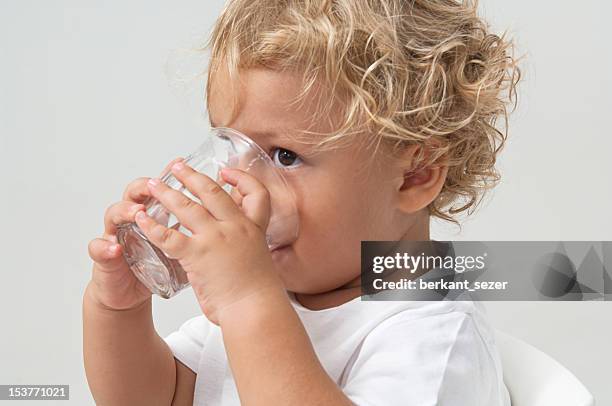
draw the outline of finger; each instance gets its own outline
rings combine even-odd
[[[134,215],[140,210],[144,209],[144,205],[127,201],[121,201],[110,206],[107,210],[104,217],[104,230],[105,238],[116,234],[117,226],[124,223],[134,222]]]
[[[96,238],[88,243],[88,249],[89,255],[96,264],[103,270],[111,270],[115,269],[119,266],[124,265],[124,259],[122,255],[122,249],[121,245],[111,242],[101,238]]]
[[[242,207],[243,196],[240,193],[236,188],[232,187],[231,192],[230,194],[237,206]]]
[[[194,233],[199,233],[210,227],[210,223],[215,221],[211,214],[201,205],[188,197],[184,194],[172,188],[155,178],[148,181],[148,186],[153,196],[169,211],[175,215],[180,223]]]
[[[242,214],[239,208],[228,193],[216,182],[208,176],[198,172],[189,166],[180,162],[172,166],[171,170],[175,177],[193,194],[200,199],[203,205],[213,217],[219,220],[226,220]]]
[[[140,177],[131,182],[126,188],[122,197],[122,200],[127,200],[132,201],[138,203],[145,203],[147,199],[151,197],[150,191],[147,186],[147,182],[149,181],[150,177]],[[171,166],[175,163],[183,160],[183,157],[177,157],[168,164],[166,166],[159,176],[160,179],[169,172]]]
[[[146,177],[140,177],[129,183],[124,192],[122,198],[122,200],[130,201],[138,203],[145,203],[147,199],[151,196],[150,192],[146,185],[150,178]]]
[[[241,170],[228,168],[221,169],[221,176],[239,192],[242,197],[242,210],[247,217],[265,231],[269,223],[271,207],[269,190],[251,174]]]
[[[235,203],[238,207],[241,207],[242,201],[242,196],[238,191],[237,189],[232,187],[229,193]],[[217,178],[214,180],[222,187],[228,184],[223,178],[219,172]]]
[[[174,159],[169,163],[166,166],[159,176],[159,178],[161,178],[170,172],[170,168],[176,163],[184,160],[184,158],[180,157],[178,157]]]
[[[139,211],[135,217],[136,223],[148,239],[156,246],[172,258],[180,259],[184,257],[189,243],[189,237],[173,228],[168,228],[158,223],[143,211]]]

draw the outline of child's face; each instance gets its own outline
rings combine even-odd
[[[228,75],[219,73],[212,84],[209,100],[209,117],[213,126],[234,128],[250,137],[264,150],[269,153],[277,166],[288,169],[283,174],[296,195],[300,222],[298,239],[288,247],[272,252],[275,263],[288,290],[298,293],[323,293],[356,281],[360,273],[360,241],[365,240],[398,240],[423,225],[420,216],[407,215],[398,208],[403,180],[402,170],[385,162],[383,158],[371,159],[371,152],[354,143],[340,150],[312,154],[308,146],[287,139],[270,137],[259,133],[277,132],[281,136],[305,129],[320,132],[332,130],[327,122],[311,122],[315,98],[307,99],[302,109],[288,108],[289,101],[299,93],[300,87],[298,76],[268,70],[258,69],[245,71],[241,75],[243,83],[240,94],[240,106],[234,120],[229,122],[232,100],[229,92]]]

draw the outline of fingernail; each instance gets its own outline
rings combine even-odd
[[[160,182],[159,179],[155,178],[151,178],[150,180],[149,178],[148,184],[153,187],[157,186],[159,183]]]
[[[145,219],[145,215],[144,211],[139,211],[135,216],[136,219],[141,221]]]
[[[222,168],[220,172],[224,175],[224,176],[233,178],[235,176],[235,172],[232,171],[232,168]]]
[[[176,162],[172,167],[172,169],[176,171],[180,171],[184,169],[185,165],[181,162]]]
[[[132,215],[134,215],[145,206],[141,205],[143,204],[136,204],[130,208],[130,214]]]

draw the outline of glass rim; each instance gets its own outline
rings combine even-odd
[[[209,131],[218,137],[220,132],[228,132],[233,136],[237,137],[242,142],[246,143],[248,147],[253,148],[257,153],[260,159],[264,160],[266,164],[271,166],[276,174],[280,179],[285,189],[290,193],[297,211],[296,197],[297,198],[294,190],[289,185],[284,175],[284,171],[275,165],[272,159],[264,149],[260,147],[257,143],[245,134],[233,128],[221,126],[217,127],[210,126]]]
[[[228,127],[214,127],[210,126],[210,131],[214,133],[221,132],[229,132],[233,135],[238,137],[241,141],[245,142],[248,146],[255,149],[259,154],[264,156],[271,161],[270,157],[257,143],[245,134],[235,129]]]

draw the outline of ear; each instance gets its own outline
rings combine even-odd
[[[398,208],[406,213],[414,213],[428,206],[440,193],[445,183],[448,171],[448,161],[446,156],[440,159],[426,167],[416,166],[415,161],[419,149],[423,149],[424,157],[423,161],[427,162],[430,154],[430,150],[426,145],[420,144],[408,146],[402,155],[403,161],[411,164],[407,167],[400,167],[401,175],[401,179],[397,188],[397,196]]]

